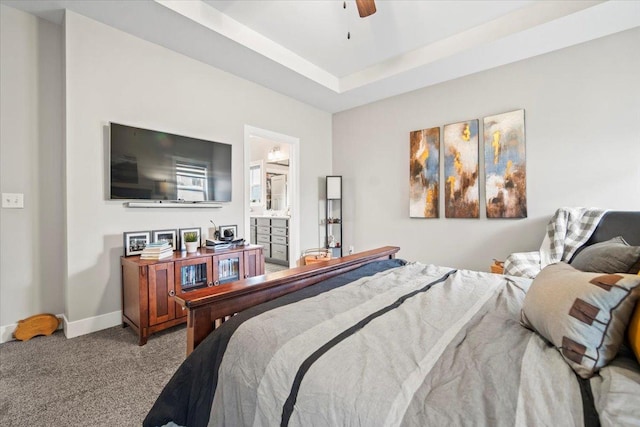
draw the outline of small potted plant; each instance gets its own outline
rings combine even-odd
[[[185,244],[187,253],[193,253],[197,251],[199,245],[198,238],[198,233],[196,232],[185,232],[184,235]]]

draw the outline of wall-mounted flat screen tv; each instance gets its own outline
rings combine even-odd
[[[231,202],[232,178],[232,148],[229,144],[187,137],[164,132],[144,129],[110,122],[110,199],[179,201],[194,202]]]

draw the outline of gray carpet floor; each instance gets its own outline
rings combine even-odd
[[[290,267],[277,264],[269,263],[265,263],[265,274],[267,274],[288,269]]]
[[[164,386],[185,358],[186,344],[186,327],[183,325],[152,335],[145,346],[137,346],[137,337],[130,328],[115,327],[67,340],[61,330],[48,337],[40,336],[24,342],[14,341],[0,345],[0,426],[139,426]]]
[[[37,426],[139,426],[161,391],[185,357],[186,347],[186,327],[183,325],[152,335],[145,346],[138,346],[136,334],[129,328],[116,327],[67,340],[61,330],[48,337],[40,336],[24,342],[12,341],[0,345],[0,426],[32,427]],[[266,264],[265,268],[267,273],[283,270],[288,267],[275,264]]]

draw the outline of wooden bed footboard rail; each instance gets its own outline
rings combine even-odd
[[[214,330],[216,321],[256,305],[295,291],[357,268],[374,261],[394,258],[400,247],[387,246],[351,255],[266,275],[258,276],[210,288],[203,288],[175,296],[175,301],[187,309],[187,354],[188,356],[205,337]]]

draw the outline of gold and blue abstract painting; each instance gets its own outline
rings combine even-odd
[[[487,218],[527,218],[525,133],[524,110],[518,110],[487,117],[483,119],[486,186],[486,210]]]
[[[478,174],[479,152],[478,120],[472,120],[444,126],[444,179],[445,189],[444,193],[445,209],[445,217],[450,218],[479,218],[479,191]]]
[[[439,169],[440,147],[440,127],[433,128],[420,130],[410,132],[410,157],[409,161],[410,177],[410,218],[439,218]]]

